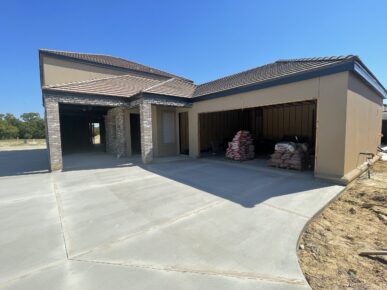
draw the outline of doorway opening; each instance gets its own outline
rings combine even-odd
[[[141,154],[141,139],[140,120],[140,115],[135,113],[130,113],[130,128],[131,142],[132,154]]]
[[[179,113],[179,138],[180,150],[180,154],[183,154],[188,155],[189,153],[189,141],[188,116],[188,112],[181,112],[183,113]]]
[[[100,145],[101,143],[100,127],[100,123],[90,123],[91,130],[92,144],[95,145]]]

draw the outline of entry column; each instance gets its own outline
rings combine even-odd
[[[49,98],[45,98],[45,108],[46,130],[46,139],[47,147],[49,155],[50,169],[51,171],[55,171],[62,170],[63,165],[62,160],[62,154],[61,137],[60,126],[59,103],[56,101]]]
[[[125,150],[126,146],[125,138],[124,119],[124,109],[122,108],[115,108],[116,112],[115,118],[116,134],[116,151],[117,157],[125,156],[126,154]]]
[[[152,128],[152,108],[150,103],[142,103],[139,105],[140,115],[140,120],[141,142],[141,149],[142,159],[143,163],[148,163],[152,161],[153,159],[153,151]]]

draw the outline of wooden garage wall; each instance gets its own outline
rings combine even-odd
[[[211,149],[211,142],[215,141],[221,144],[227,144],[239,130],[248,130],[252,133],[254,140],[266,139],[275,141],[279,141],[286,136],[296,136],[305,138],[309,140],[311,146],[314,146],[315,138],[316,106],[316,102],[300,102],[280,105],[241,110],[237,110],[199,114],[200,146],[200,151],[206,151]]]
[[[285,136],[295,136],[307,138],[312,145],[314,145],[315,139],[316,108],[315,102],[306,102],[302,103],[296,103],[262,108],[263,110],[263,119],[262,138],[274,140],[280,140]]]
[[[211,113],[207,113],[199,114],[200,150],[202,151],[206,151],[211,149],[211,142],[216,142],[221,145],[222,143],[225,144],[232,139],[236,132],[243,129],[246,130],[250,128],[250,123],[249,116],[246,110],[234,110],[230,111],[227,111]]]

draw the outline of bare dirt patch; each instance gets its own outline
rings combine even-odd
[[[371,179],[364,174],[346,188],[344,192],[308,225],[300,240],[298,253],[300,264],[306,278],[313,289],[387,289],[387,256],[371,256],[367,257],[359,256],[359,252],[366,250],[387,250],[387,161],[379,161],[373,167]]]

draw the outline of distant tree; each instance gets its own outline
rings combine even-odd
[[[20,116],[20,118],[22,121],[19,128],[20,128],[20,137],[25,139],[29,139],[33,138],[36,139],[40,139],[45,137],[44,120],[42,119],[38,113],[35,113],[31,112],[29,113],[25,113]]]
[[[11,113],[7,113],[6,115],[5,113],[4,120],[9,124],[7,125],[18,127],[20,125],[21,121],[12,114]]]
[[[19,130],[18,127],[10,125],[4,120],[0,120],[0,139],[13,139],[18,138],[19,134]]]
[[[17,138],[30,139],[40,139],[45,138],[45,125],[43,120],[38,113],[25,113],[20,116],[20,119],[16,118],[14,115],[9,113],[5,114],[0,114],[0,139],[13,139]]]

